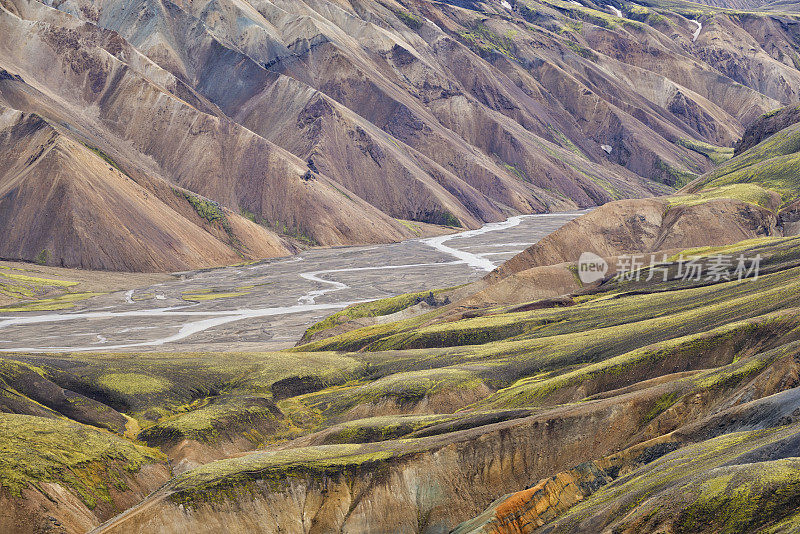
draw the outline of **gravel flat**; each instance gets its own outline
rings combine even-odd
[[[65,312],[34,312],[7,314],[0,317],[0,351],[185,351],[276,350],[293,346],[308,326],[352,303],[434,288],[449,287],[477,280],[498,265],[576,217],[580,212],[512,217],[507,222],[490,224],[478,230],[431,238],[377,246],[313,249],[291,258],[258,262],[254,264],[181,273],[176,273],[174,279],[144,288],[115,292],[88,300]]]

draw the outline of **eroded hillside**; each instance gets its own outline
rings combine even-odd
[[[471,229],[519,213],[558,211],[663,193],[683,185],[727,157],[747,126],[764,113],[799,100],[797,15],[726,10],[693,4],[645,5],[621,2],[612,6],[589,2],[441,2],[223,1],[219,2],[3,0],[0,6],[0,98],[3,147],[9,154],[0,175],[0,257],[71,267],[145,271],[177,270],[290,254],[299,246],[389,242],[415,237],[406,220]]]

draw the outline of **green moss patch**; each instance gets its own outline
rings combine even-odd
[[[113,486],[124,490],[125,473],[137,472],[143,465],[167,460],[160,452],[133,443],[109,433],[63,420],[12,414],[0,414],[0,484],[14,496],[20,497],[24,488],[39,488],[41,482],[57,482],[76,493],[85,504],[92,508],[101,500],[110,502],[109,489]]]
[[[186,293],[182,294],[181,299],[189,301],[205,301],[229,298],[233,298],[243,296],[250,294],[250,291],[237,291],[233,292],[206,292]]]
[[[472,49],[481,56],[486,57],[496,53],[503,55],[511,59],[516,59],[515,53],[516,47],[514,43],[514,36],[510,34],[502,36],[481,22],[476,22],[467,29],[458,33],[459,37]]]
[[[85,147],[92,151],[104,161],[123,174],[129,176],[127,172],[126,172],[106,153],[97,147],[90,145],[86,143],[83,143]]]
[[[105,294],[96,292],[78,292],[74,293],[69,293],[56,297],[17,303],[9,306],[0,307],[0,312],[18,312],[41,311],[55,311],[74,307],[77,302]]]
[[[109,373],[99,377],[99,383],[104,386],[112,390],[127,394],[146,394],[162,392],[169,388],[170,384],[168,379],[137,373]]]
[[[768,190],[756,184],[732,184],[724,186],[711,187],[694,194],[686,195],[677,195],[666,197],[671,206],[690,206],[702,204],[715,199],[721,199],[725,198],[739,200],[770,210],[776,209],[775,195]]]
[[[145,429],[139,435],[139,439],[153,445],[175,443],[187,439],[211,443],[216,443],[223,439],[239,436],[244,437],[256,445],[267,441],[270,434],[278,429],[282,414],[270,399],[261,397],[227,395],[216,398],[201,399],[186,406],[185,411],[161,420],[156,424]]]
[[[428,427],[457,419],[457,416],[439,415],[405,415],[401,416],[383,416],[360,419],[343,423],[330,429],[325,438],[325,444],[367,443],[383,441],[399,438]]]
[[[357,445],[349,444],[298,448],[285,450],[253,453],[240,457],[213,462],[192,470],[176,478],[171,487],[173,492],[169,497],[173,502],[191,505],[196,503],[221,500],[247,490],[249,482],[262,481],[261,487],[274,488],[277,492],[293,477],[322,477],[354,476],[357,471],[378,469],[389,460],[414,451],[397,448],[386,449],[373,445]]]
[[[716,165],[721,164],[731,159],[734,154],[734,148],[721,147],[692,139],[683,138],[678,140],[677,144],[707,157]]]
[[[737,156],[686,188],[686,193],[692,193],[711,188],[739,184],[752,184],[777,193],[781,196],[782,207],[800,198],[800,125],[795,125],[781,131],[765,140],[756,146]]]

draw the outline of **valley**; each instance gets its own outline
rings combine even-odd
[[[12,534],[561,534],[800,533],[800,3],[794,0],[442,0],[0,0],[0,532]]]
[[[355,303],[435,288],[456,286],[475,281],[499,264],[576,217],[578,213],[516,216],[505,222],[489,224],[478,230],[394,244],[349,248],[314,249],[291,258],[172,275],[170,280],[139,289],[114,292],[75,302],[70,309],[59,312],[0,312],[0,352],[29,351],[168,350],[276,350],[290,347],[297,343],[306,329],[326,315]],[[36,309],[37,301],[30,301],[24,305]],[[19,305],[9,304],[6,309],[19,310]],[[51,299],[44,299],[44,308]]]

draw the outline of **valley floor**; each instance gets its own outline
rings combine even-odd
[[[505,222],[486,225],[483,229],[457,234],[376,246],[310,249],[295,257],[177,274],[170,277],[155,275],[98,273],[42,267],[41,278],[59,275],[67,284],[93,276],[98,279],[92,287],[78,290],[88,299],[30,299],[0,308],[0,351],[213,350],[275,350],[293,346],[309,326],[329,314],[355,302],[471,282],[577,216],[578,212],[514,217]],[[122,289],[127,275],[135,284],[141,280],[159,281],[133,290]],[[0,271],[0,284],[6,273],[24,273],[11,267]],[[97,285],[107,279],[108,285]]]

